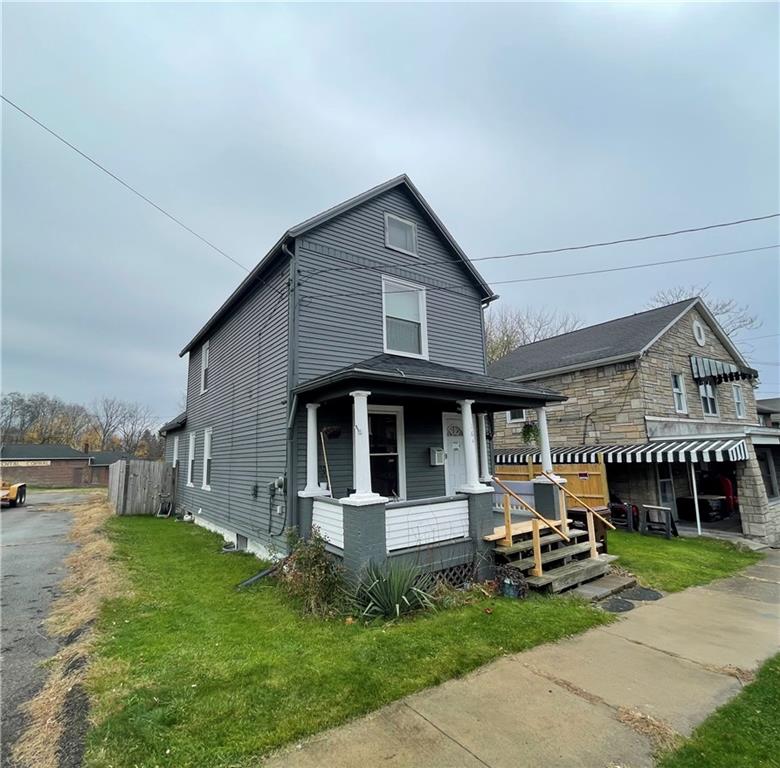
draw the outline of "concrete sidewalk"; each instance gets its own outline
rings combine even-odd
[[[688,590],[636,608],[609,627],[595,629],[577,637],[498,660],[465,677],[416,694],[270,758],[264,765],[275,768],[365,768],[376,764],[396,768],[513,768],[524,765],[588,768],[650,768],[656,748],[677,734],[687,735],[714,710],[739,692],[743,684],[765,659],[780,651],[780,552],[774,551],[760,564],[748,568],[738,576]]]

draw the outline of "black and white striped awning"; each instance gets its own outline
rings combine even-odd
[[[705,357],[691,356],[690,359],[693,378],[695,382],[716,384],[726,381],[748,380],[757,378],[758,372],[754,369],[741,367],[729,362]]]
[[[618,446],[614,445],[582,446],[567,448],[557,448],[552,451],[552,464],[593,463],[630,463],[669,462],[746,461],[748,456],[745,440],[741,438],[721,439],[662,441],[633,445]],[[495,457],[496,464],[503,465],[532,463],[536,464],[541,463],[541,454],[535,446],[513,452],[496,452]]]

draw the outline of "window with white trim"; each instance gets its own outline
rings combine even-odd
[[[703,383],[699,385],[699,392],[701,400],[703,412],[705,416],[718,416],[718,411],[715,387],[710,383]]]
[[[188,466],[187,467],[187,486],[194,486],[195,464],[195,446],[196,436],[194,432],[189,434]]]
[[[384,330],[384,351],[388,353],[427,359],[428,351],[425,288],[396,279],[382,276]]]
[[[737,418],[742,419],[746,416],[745,404],[744,403],[742,389],[741,385],[734,383],[732,386],[735,411]]]
[[[416,226],[414,222],[399,217],[393,214],[385,213],[385,243],[387,247],[410,255],[417,255],[417,239]]]
[[[203,343],[201,350],[201,372],[200,389],[201,393],[205,393],[207,391],[209,382],[209,342],[208,340]]]
[[[679,373],[672,373],[672,387],[674,400],[675,412],[686,414],[688,413],[686,398],[683,375]]]
[[[202,489],[211,490],[212,455],[212,427],[204,429],[204,447],[203,460]]]
[[[178,462],[179,444],[179,437],[178,435],[173,438],[172,464],[175,469]]]
[[[514,409],[506,412],[506,417],[507,423],[524,423],[527,419],[527,413],[526,409]]]

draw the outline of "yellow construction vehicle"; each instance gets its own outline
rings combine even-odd
[[[10,484],[4,481],[0,483],[0,503],[13,507],[25,505],[27,491],[25,483]]]

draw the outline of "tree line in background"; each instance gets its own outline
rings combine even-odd
[[[142,458],[156,459],[162,456],[163,442],[156,432],[160,422],[146,405],[105,396],[86,406],[76,403],[68,403],[57,397],[42,393],[24,394],[13,392],[2,396],[0,403],[0,433],[3,443],[42,444],[46,443],[65,444],[79,450],[93,451],[104,450],[122,450]]]

